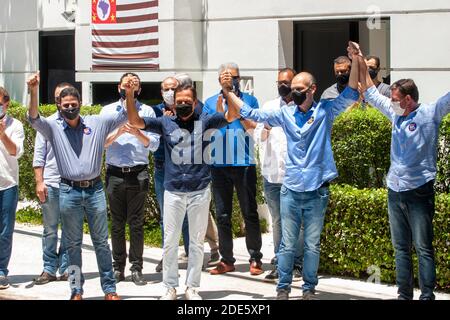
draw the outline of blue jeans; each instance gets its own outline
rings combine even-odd
[[[64,228],[60,228],[62,229],[61,243],[59,249],[57,249],[58,243],[58,226],[61,219],[59,205],[59,188],[55,188],[47,185],[48,195],[46,201],[41,204],[43,217],[44,229],[42,240],[44,271],[54,276],[58,270],[61,275],[67,271],[68,263],[68,258],[67,251],[65,248],[65,242],[64,238],[65,234]]]
[[[278,262],[276,257],[279,251],[281,240],[282,231],[281,228],[280,201],[280,192],[282,184],[269,183],[265,177],[263,181],[265,199],[269,208],[272,219],[273,238],[275,258],[274,257],[273,264],[276,266]],[[303,262],[303,252],[304,248],[303,239],[303,225],[300,229],[299,238],[297,244],[297,248],[294,262],[294,266],[302,268]]]
[[[433,240],[433,224],[435,195],[433,185],[435,181],[431,181],[426,184],[416,189],[403,192],[396,192],[390,189],[388,192],[388,207],[390,226],[392,241],[395,251],[396,271],[396,280],[398,288],[398,293],[401,298],[408,299],[413,299],[414,279],[412,257],[412,249],[413,243],[417,253],[419,262],[419,283],[421,291],[420,299],[436,299],[433,292],[436,282],[436,271],[434,255]]]
[[[283,185],[281,189],[281,217],[282,239],[278,256],[278,263],[279,281],[277,286],[277,290],[284,289],[290,291],[292,280],[292,273],[297,244],[301,225],[303,222],[304,230],[304,250],[303,277],[304,283],[302,287],[303,291],[314,291],[318,281],[317,273],[319,265],[320,251],[320,238],[323,227],[326,210],[329,198],[329,192],[328,187],[322,187],[314,191],[308,192],[296,192],[289,189]]]
[[[7,276],[9,271],[7,269],[11,255],[12,249],[12,244],[15,221],[16,211],[18,200],[18,188],[19,187],[15,186],[8,189],[0,191],[0,276]]]
[[[116,292],[116,283],[113,270],[111,251],[108,242],[108,225],[105,193],[102,182],[98,182],[94,187],[84,188],[72,187],[63,183],[60,184],[60,206],[62,222],[65,230],[65,235],[70,267],[69,268],[79,268],[79,279],[71,273],[70,278],[72,293],[83,293],[84,277],[81,272],[82,264],[81,248],[82,244],[84,215],[86,215],[91,237],[95,250],[102,288],[105,294],[113,292]]]
[[[159,206],[161,215],[160,216],[160,226],[162,237],[162,247],[164,247],[164,228],[163,224],[164,208],[164,165],[157,161],[155,161],[154,181],[156,198]],[[187,256],[189,252],[189,231],[188,218],[186,213],[183,221],[182,230],[182,234],[185,252]]]

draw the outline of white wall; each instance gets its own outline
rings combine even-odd
[[[426,102],[434,101],[439,97],[450,90],[450,13],[394,15],[391,18],[391,52],[392,82],[401,78],[412,78],[417,82],[421,96],[421,101]]]

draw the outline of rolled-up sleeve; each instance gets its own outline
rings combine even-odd
[[[33,167],[35,168],[40,167],[44,167],[46,163],[47,147],[47,143],[44,137],[38,132],[36,135],[35,142],[33,160]]]
[[[445,116],[450,113],[450,92],[448,92],[448,93],[439,99],[436,103],[434,117],[435,122],[440,123]]]

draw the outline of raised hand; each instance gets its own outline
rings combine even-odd
[[[126,93],[130,93],[132,94],[135,92],[133,91],[138,91],[139,87],[139,81],[137,77],[133,76],[125,78],[124,85]]]
[[[233,78],[231,73],[227,70],[226,70],[222,72],[219,77],[219,81],[222,87],[222,90],[226,93],[233,90]]]
[[[355,42],[350,41],[349,40],[347,49],[348,55],[348,57],[352,60],[357,57],[363,57],[359,44]]]
[[[29,91],[33,90],[37,90],[39,88],[40,80],[40,72],[38,71],[37,73],[28,78],[27,83],[27,85],[29,89]]]

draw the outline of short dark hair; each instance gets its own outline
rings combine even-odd
[[[419,92],[417,87],[415,83],[412,79],[402,79],[395,82],[395,83],[391,85],[391,90],[393,90],[398,89],[401,94],[405,96],[410,95],[412,99],[416,102],[420,101],[419,100]]]
[[[373,59],[374,60],[375,60],[377,67],[378,70],[380,67],[380,58],[376,56],[370,55],[369,55],[365,57],[365,61],[366,60],[368,61]]]
[[[174,98],[176,98],[176,94],[179,92],[187,90],[189,90],[191,91],[193,95],[193,99],[194,101],[197,100],[197,92],[194,86],[186,85],[184,86],[178,86],[175,90],[174,94]]]
[[[278,74],[284,73],[286,72],[290,72],[294,75],[292,76],[296,76],[297,74],[295,70],[291,68],[287,67],[279,69]]]
[[[10,101],[10,97],[8,92],[4,87],[0,87],[0,97],[3,97],[3,101],[6,103]]]
[[[347,56],[341,56],[337,57],[334,61],[334,64],[350,64],[350,66],[352,62],[351,61]]]
[[[79,102],[81,102],[81,99],[80,94],[76,88],[74,87],[68,87],[64,89],[63,89],[60,94],[60,99],[62,100],[64,97],[69,96],[75,97],[78,101]]]
[[[119,84],[122,84],[123,79],[128,76],[132,76],[137,78],[139,81],[139,85],[141,85],[141,80],[139,76],[135,73],[131,72],[127,72],[122,75],[120,79]]]

